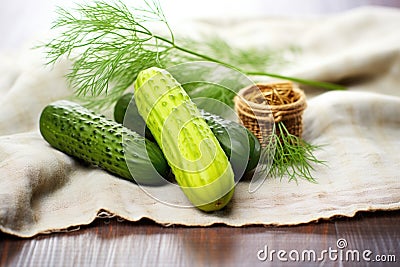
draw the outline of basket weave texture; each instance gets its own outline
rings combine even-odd
[[[235,98],[235,109],[243,125],[253,132],[264,147],[268,136],[274,131],[276,122],[277,123],[282,121],[289,133],[301,138],[303,128],[302,115],[307,105],[305,95],[303,91],[290,82],[281,82],[277,83],[268,83],[251,85],[241,90]],[[276,132],[278,136],[282,133]]]

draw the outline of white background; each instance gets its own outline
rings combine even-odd
[[[379,3],[385,5],[395,5],[400,6],[400,0],[244,0],[160,0],[160,1],[168,20],[172,25],[188,19],[210,17],[214,18],[225,17],[244,17],[274,15],[285,16],[307,16],[316,14],[338,12],[347,9],[363,5],[369,5]],[[49,29],[54,16],[54,12],[55,6],[59,5],[65,7],[71,6],[75,2],[84,2],[81,0],[70,1],[62,0],[36,0],[32,1],[24,0],[0,0],[0,51],[14,50],[18,49],[29,40],[33,40],[46,33]],[[132,0],[123,0],[128,5],[133,5],[138,1]]]

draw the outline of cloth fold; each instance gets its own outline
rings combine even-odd
[[[287,68],[284,72],[333,82],[348,81],[349,91],[341,92],[319,92],[306,89],[308,106],[304,114],[304,138],[308,141],[322,146],[315,154],[317,158],[325,161],[327,165],[316,165],[312,173],[319,183],[314,184],[306,181],[292,182],[268,178],[256,192],[249,193],[249,181],[239,182],[232,201],[225,209],[212,213],[205,213],[193,208],[179,208],[165,204],[150,196],[134,183],[119,178],[97,168],[88,166],[54,149],[44,141],[38,130],[38,119],[43,106],[55,100],[65,98],[71,95],[64,78],[68,68],[67,62],[61,62],[52,69],[44,68],[42,60],[31,51],[12,57],[0,54],[0,69],[3,73],[0,79],[0,231],[23,237],[30,237],[40,233],[59,231],[92,222],[98,215],[118,216],[127,220],[136,221],[145,217],[164,225],[176,224],[194,226],[206,226],[218,223],[234,226],[255,225],[293,225],[336,216],[352,216],[359,211],[400,209],[400,156],[398,152],[400,148],[400,34],[396,28],[400,23],[400,10],[384,8],[362,8],[344,14],[298,21],[291,19],[255,19],[234,23],[230,32],[211,23],[198,25],[199,29],[214,31],[225,30],[225,37],[237,40],[236,45],[246,45],[242,40],[246,36],[247,46],[277,44],[298,44],[302,51],[296,58],[297,63]],[[172,195],[175,191],[168,187],[160,187],[164,195]],[[254,25],[268,25],[264,27],[254,34]],[[260,37],[261,30],[265,30],[266,40]],[[295,38],[286,40],[291,33]],[[252,40],[262,40],[253,44]]]

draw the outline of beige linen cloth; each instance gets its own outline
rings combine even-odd
[[[313,173],[319,183],[315,184],[300,180],[298,184],[269,178],[254,194],[248,192],[249,182],[242,182],[238,185],[232,202],[222,211],[206,214],[194,208],[179,208],[161,203],[148,195],[135,184],[118,178],[99,169],[86,167],[70,157],[50,147],[41,137],[38,131],[38,118],[43,106],[55,100],[65,98],[71,94],[63,78],[69,66],[62,62],[52,69],[44,68],[35,51],[26,51],[13,56],[0,53],[0,231],[23,237],[63,230],[92,222],[98,216],[118,216],[130,221],[136,221],[145,217],[164,225],[178,224],[192,226],[206,226],[218,223],[234,226],[241,226],[253,224],[270,225],[293,225],[336,216],[353,216],[357,211],[378,210],[392,210],[400,208],[400,33],[400,10],[369,7],[327,17],[302,19],[269,18],[238,21],[210,21],[194,24],[192,30],[217,32],[237,46],[277,47],[298,46],[301,50],[290,66],[280,73],[334,82],[345,82],[350,90],[345,92],[317,92],[307,89],[308,105],[304,115],[304,138],[312,143],[325,145],[315,153],[318,158],[327,162],[327,166],[317,166]],[[163,189],[165,196],[174,193],[170,186]]]

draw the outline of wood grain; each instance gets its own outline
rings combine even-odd
[[[399,225],[400,219],[400,212],[386,213],[389,215],[384,215],[383,211],[376,214],[372,213],[362,213],[358,215],[357,221],[348,218],[335,223],[337,238],[344,238],[347,242],[347,249],[356,249],[360,251],[369,250],[373,252],[371,257],[372,261],[367,264],[369,266],[397,266],[400,261],[400,229]],[[384,262],[378,263],[373,259],[375,255],[381,255],[385,256],[392,255],[396,256],[397,265],[393,262]],[[348,263],[343,266],[354,266],[354,264]],[[365,266],[365,261],[362,266]]]
[[[298,262],[281,262],[275,256],[274,260],[259,261],[256,253],[267,245],[269,249],[291,251],[315,250],[317,253],[330,247],[337,250],[336,243],[338,238],[345,238],[348,243],[348,248],[362,250],[368,249],[377,254],[395,254],[398,262],[400,258],[400,229],[398,225],[400,218],[400,211],[391,212],[361,213],[354,218],[345,218],[291,227],[265,227],[255,226],[240,228],[227,227],[220,225],[206,228],[196,227],[182,227],[178,226],[166,227],[160,226],[148,220],[142,220],[136,223],[126,222],[120,222],[115,219],[110,220],[98,219],[91,225],[82,227],[79,231],[38,236],[32,239],[21,239],[0,233],[0,266],[140,266],[277,266],[298,265]],[[354,266],[356,262],[331,261],[326,257],[324,261],[306,262],[308,266]],[[381,266],[395,266],[395,263],[381,263]],[[364,262],[356,265],[366,266]]]

